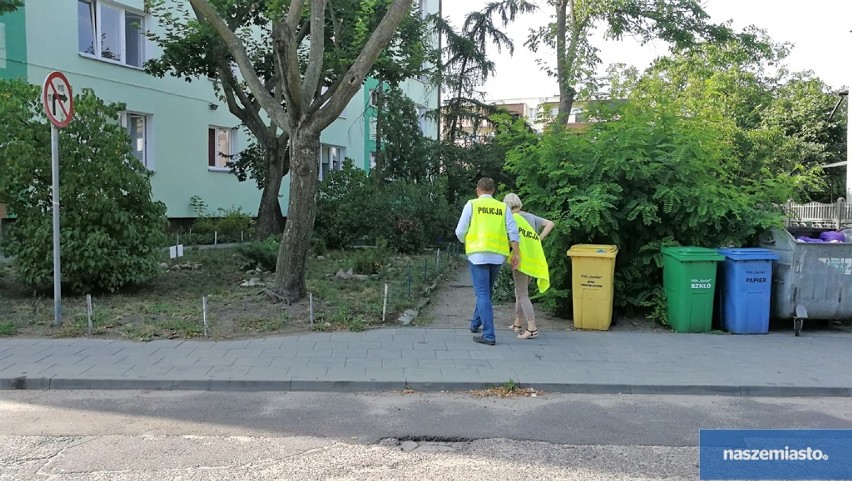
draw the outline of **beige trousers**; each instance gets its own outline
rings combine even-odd
[[[513,270],[513,274],[515,294],[516,301],[515,306],[515,313],[516,319],[521,321],[525,320],[529,323],[533,323],[531,327],[534,330],[535,315],[533,307],[529,297],[529,284],[531,277],[517,270]]]

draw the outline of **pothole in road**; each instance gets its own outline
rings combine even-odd
[[[378,442],[378,445],[385,447],[398,449],[404,452],[453,452],[461,450],[469,446],[473,440],[468,438],[454,437],[428,437],[384,438]]]

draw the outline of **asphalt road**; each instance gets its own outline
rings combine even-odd
[[[691,396],[622,396],[540,395],[534,398],[482,398],[466,394],[401,394],[271,393],[10,391],[0,393],[0,480],[213,479],[332,479],[349,480],[372,479],[462,480],[537,479],[604,480],[633,479],[697,479],[697,435],[700,428],[852,428],[852,406],[843,398],[780,399]]]

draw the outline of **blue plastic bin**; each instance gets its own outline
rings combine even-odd
[[[721,305],[720,316],[723,329],[734,334],[768,334],[770,311],[770,305],[772,286],[772,262],[779,259],[778,255],[769,249],[749,248],[723,249],[718,251],[726,258],[720,265],[720,285],[721,289],[720,300]]]

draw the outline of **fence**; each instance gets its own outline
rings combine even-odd
[[[835,202],[830,204],[826,204],[814,202],[805,204],[797,204],[790,201],[784,207],[787,218],[787,227],[812,227],[817,228],[840,229],[846,226],[852,225],[852,204],[848,203],[845,199],[841,198]]]

